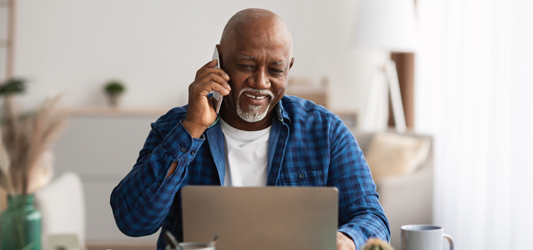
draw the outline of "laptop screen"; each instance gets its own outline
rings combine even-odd
[[[184,238],[185,242],[209,242],[214,236],[218,235],[216,250],[281,249],[296,249],[319,250],[336,249],[336,233],[338,225],[338,190],[333,187],[231,187],[209,186],[185,186],[182,191],[182,203]]]

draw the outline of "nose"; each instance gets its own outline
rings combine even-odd
[[[271,82],[270,84],[270,79],[269,79],[267,74],[266,69],[260,68],[254,72],[252,77],[251,78],[250,87],[252,87],[258,89],[266,89],[270,88]]]

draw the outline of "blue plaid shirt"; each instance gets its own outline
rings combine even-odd
[[[378,195],[367,164],[354,137],[341,120],[328,110],[309,101],[290,96],[284,96],[277,106],[277,119],[273,119],[268,150],[267,186],[336,186],[339,191],[339,207],[338,230],[352,238],[357,248],[361,247],[369,237],[377,237],[388,241],[390,237],[389,223],[378,200]],[[182,124],[187,112],[187,106],[172,109],[155,122],[133,168],[112,192],[110,201],[117,226],[125,234],[131,236],[143,236],[153,234],[160,228],[170,231],[182,242],[181,186],[190,185],[223,185],[225,173],[224,137],[218,120],[198,139],[191,136]],[[174,162],[178,162],[175,172],[166,179],[170,165]],[[166,245],[161,234],[157,244],[157,249],[163,249]]]

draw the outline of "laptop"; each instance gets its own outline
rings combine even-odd
[[[336,233],[338,225],[338,190],[334,187],[232,187],[210,186],[185,186],[182,191],[183,232],[185,242],[208,242],[217,234],[216,250],[267,250],[277,249],[336,250]]]

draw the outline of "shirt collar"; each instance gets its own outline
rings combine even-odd
[[[282,100],[284,99],[283,97],[279,102],[276,108],[277,115],[279,120],[283,123],[286,119],[287,122],[290,122],[290,119],[287,112],[284,109],[282,104]]]

